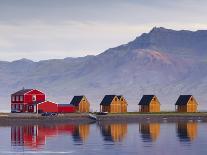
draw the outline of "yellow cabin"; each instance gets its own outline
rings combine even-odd
[[[75,106],[76,111],[79,112],[89,112],[90,106],[90,104],[85,96],[74,96],[71,102],[69,103],[74,106]]]
[[[180,140],[184,141],[188,140],[186,141],[191,141],[195,139],[197,136],[197,125],[199,125],[195,122],[190,122],[186,123],[178,123],[177,126],[177,130],[178,138],[179,136]]]
[[[127,112],[127,104],[128,106],[126,99],[121,95],[119,95],[117,96],[121,104],[121,111],[122,113]]]
[[[176,111],[179,112],[197,112],[197,106],[198,104],[194,97],[191,95],[180,95],[180,96],[175,104]]]
[[[155,95],[143,95],[143,96],[139,103],[139,112],[160,112],[160,103],[158,99]]]
[[[139,127],[139,131],[141,134],[143,139],[149,141],[147,140],[153,141],[157,141],[155,140],[159,137],[160,133],[160,124],[158,123],[142,123],[144,124],[140,124]]]
[[[103,99],[100,104],[100,112],[118,113],[125,112],[127,111],[127,105],[126,101],[123,96],[120,95],[120,100],[119,97],[116,95],[106,95]]]

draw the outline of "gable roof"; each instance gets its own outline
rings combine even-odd
[[[101,102],[100,105],[110,105],[114,98],[115,97],[117,96],[115,95],[105,95],[105,96]]]
[[[176,105],[187,105],[188,102],[192,96],[193,95],[180,95],[178,99],[175,104]]]
[[[117,96],[120,101],[121,97],[123,97],[123,95],[122,95],[117,95]]]
[[[21,90],[20,90],[12,94],[13,95],[23,95],[33,90],[34,89],[23,89]]]
[[[155,95],[143,95],[143,96],[138,105],[149,105],[151,101]]]
[[[71,102],[70,103],[71,105],[78,106],[79,105],[81,101],[84,96],[82,95],[80,96],[74,96]]]

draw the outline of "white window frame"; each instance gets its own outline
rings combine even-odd
[[[36,101],[36,95],[32,95],[32,101]]]
[[[15,100],[15,96],[12,96],[12,102],[16,101]]]
[[[17,102],[19,101],[19,96],[17,96],[15,97]]]
[[[23,96],[19,96],[19,99],[22,103],[23,99]]]

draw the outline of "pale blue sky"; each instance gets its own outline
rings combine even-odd
[[[27,58],[35,61],[45,59],[83,56],[92,54],[94,55],[98,54],[111,47],[117,46],[121,44],[129,42],[142,33],[147,32],[155,26],[160,27],[160,26],[179,30],[180,29],[196,30],[199,29],[207,29],[207,8],[207,0],[120,0],[110,0],[106,1],[100,0],[0,0],[0,60],[14,60],[22,58]]]

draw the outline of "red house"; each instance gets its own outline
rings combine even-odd
[[[58,104],[58,113],[72,113],[76,111],[75,108],[75,106],[68,104]]]
[[[42,92],[36,89],[23,89],[11,95],[11,112],[37,112],[37,104],[42,102],[45,101],[46,95]]]
[[[58,113],[58,104],[50,101],[44,101],[42,102],[37,104],[38,113],[50,112],[54,113]]]

